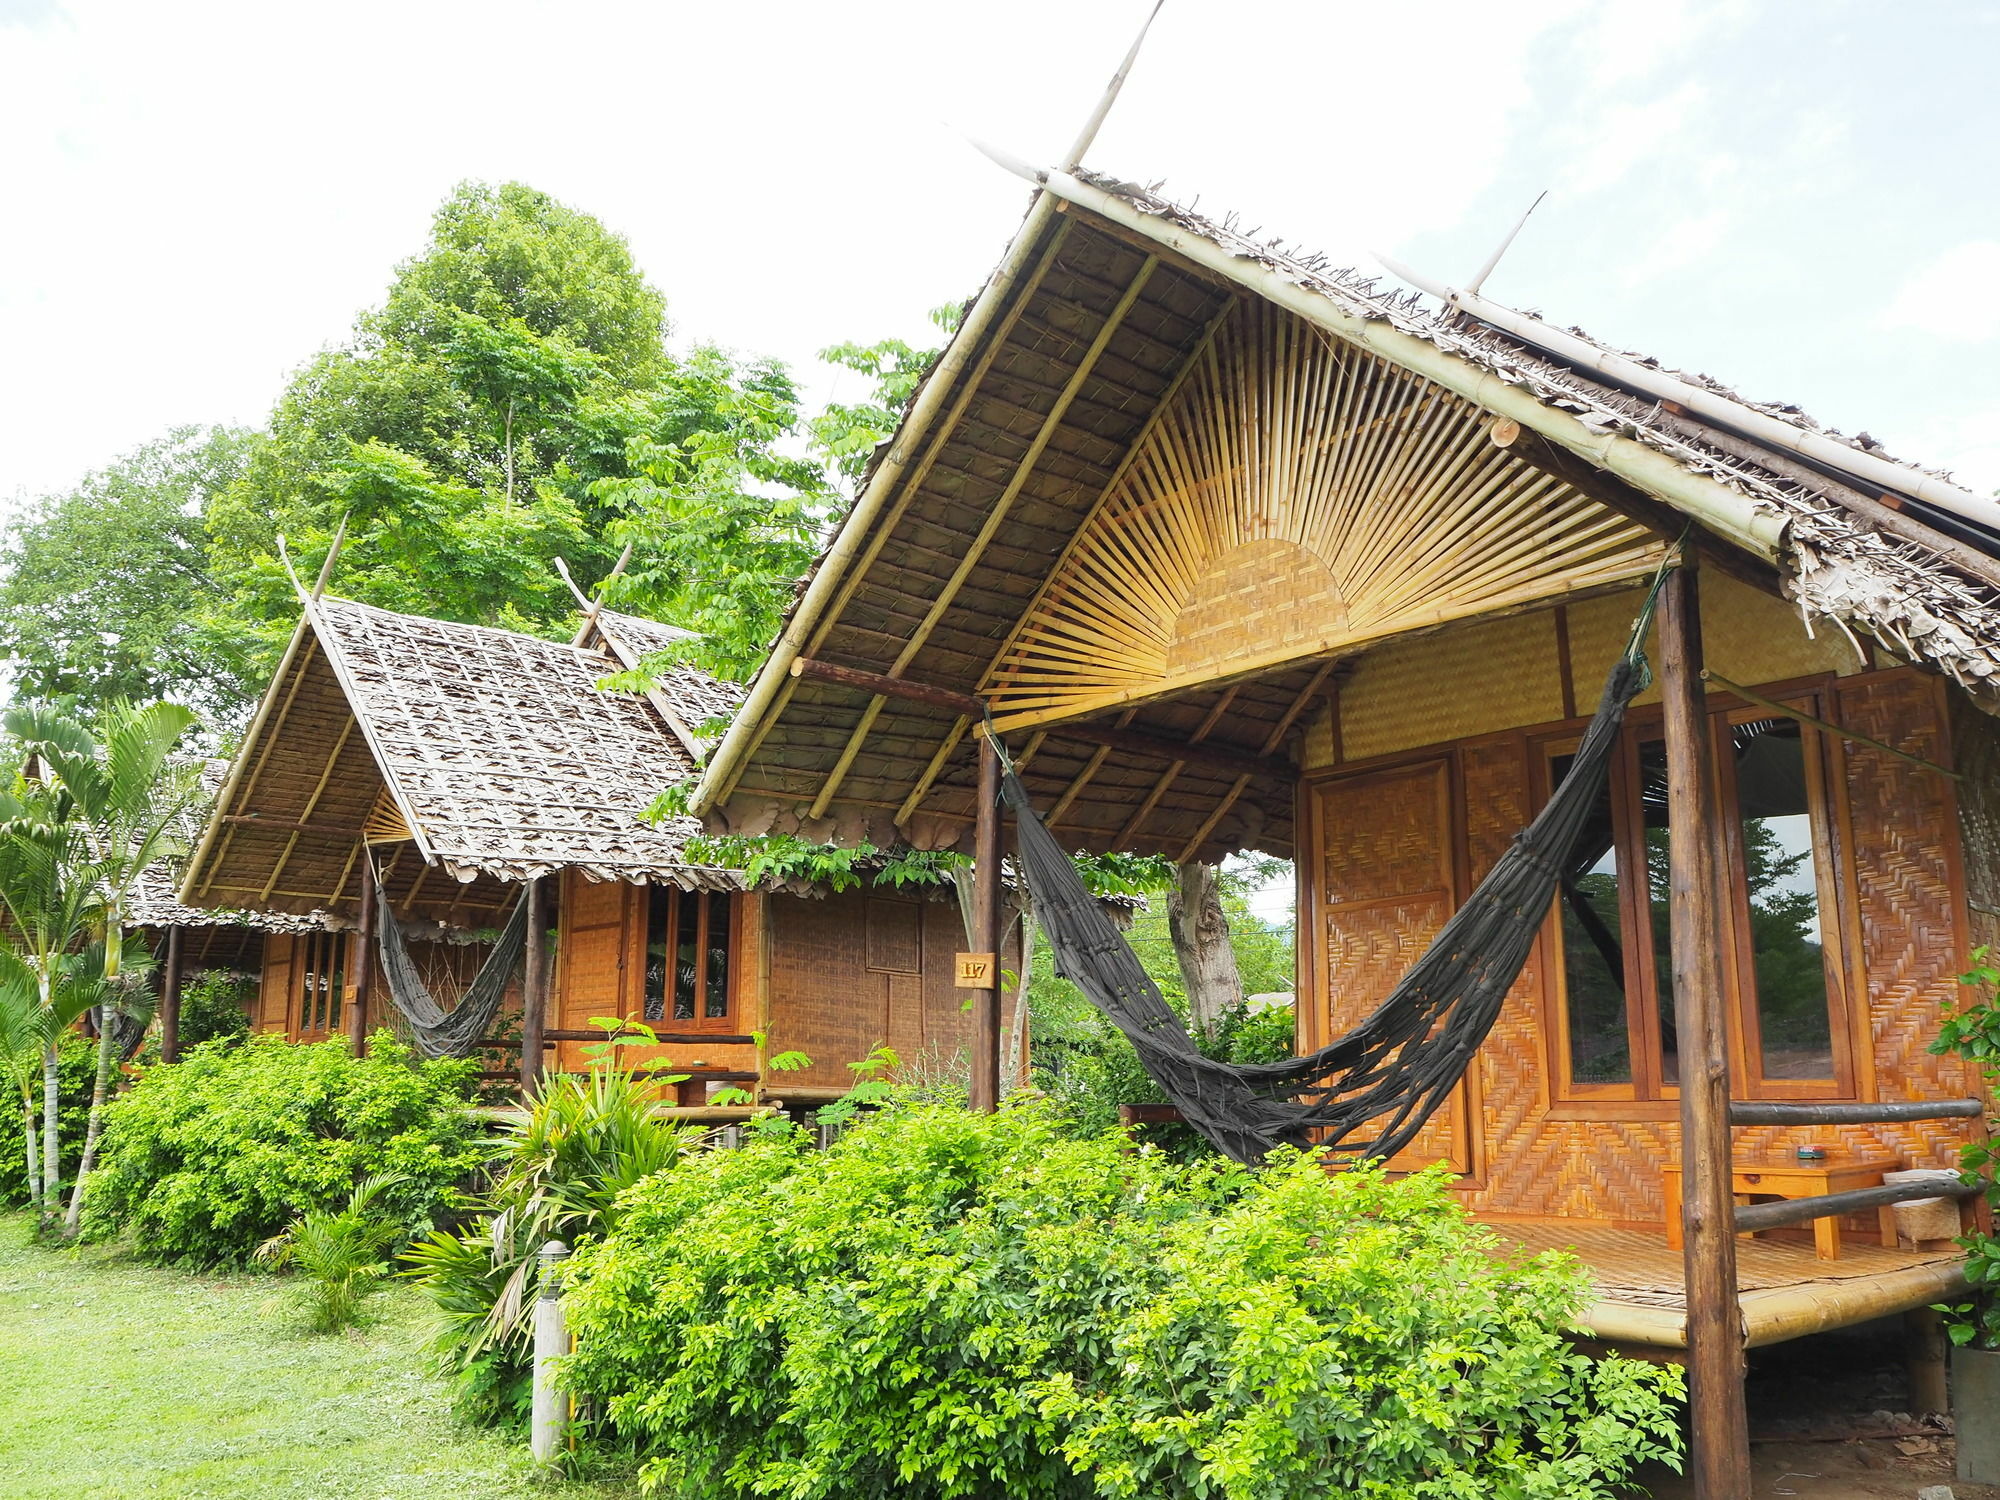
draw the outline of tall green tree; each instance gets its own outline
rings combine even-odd
[[[251,433],[230,429],[182,427],[91,474],[71,489],[33,502],[0,539],[0,646],[19,697],[45,700],[170,697],[208,713],[241,702],[254,669],[240,648],[240,630],[227,624],[228,596],[211,574],[206,517],[210,503],[241,474]]]
[[[784,367],[770,361],[741,363],[717,348],[698,348],[681,369],[671,393],[640,404],[627,452],[631,474],[598,480],[592,492],[613,516],[607,533],[634,546],[634,564],[612,589],[612,601],[696,632],[679,650],[680,656],[721,677],[745,681],[756,671],[817,551],[837,498],[816,460],[784,450],[801,425],[797,393]]]
[[[302,570],[317,566],[343,516],[349,530],[335,588],[384,607],[547,634],[568,630],[576,604],[552,565],[561,556],[586,588],[603,577],[626,541],[639,551],[620,601],[705,634],[706,665],[739,670],[773,603],[810,558],[829,494],[821,471],[799,449],[797,395],[780,367],[701,346],[679,356],[666,346],[665,298],[640,275],[623,240],[594,219],[522,184],[464,184],[436,212],[426,248],[399,268],[382,306],[362,315],[349,342],[314,359],[284,393],[243,474],[210,512],[218,571],[268,659],[296,612],[275,542],[281,533]]]

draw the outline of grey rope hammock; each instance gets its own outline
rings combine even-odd
[[[1626,650],[1607,677],[1599,704],[1565,775],[1548,801],[1376,1009],[1349,1033],[1313,1053],[1269,1064],[1230,1064],[1205,1057],[1119,932],[1081,881],[1073,862],[1037,817],[1022,783],[1002,751],[1002,798],[1016,815],[1018,858],[1061,976],[1073,981],[1131,1042],[1144,1068],[1186,1120],[1220,1152],[1251,1165],[1282,1145],[1314,1149],[1350,1159],[1386,1159],[1408,1145],[1458,1082],[1495,1021],[1558,892],[1603,852],[1589,825],[1608,778],[1612,750],[1628,704],[1652,679],[1641,647],[1668,564],[1654,579]]]
[[[524,957],[527,926],[526,894],[516,904],[491,951],[456,1006],[447,1012],[432,995],[415,966],[370,858],[367,870],[374,901],[377,954],[386,990],[409,1025],[415,1048],[428,1058],[468,1056],[479,1044],[498,1010],[508,984]]]

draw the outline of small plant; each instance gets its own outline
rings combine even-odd
[[[250,1021],[246,1003],[254,992],[254,982],[237,975],[219,971],[205,971],[192,976],[182,988],[178,1043],[183,1053],[206,1042],[215,1041],[232,1044],[242,1041],[250,1033]]]
[[[386,1256],[405,1236],[404,1226],[378,1209],[377,1201],[399,1179],[379,1173],[366,1178],[353,1189],[344,1208],[337,1211],[318,1209],[307,1213],[258,1248],[255,1258],[280,1270],[295,1270],[309,1283],[306,1300],[310,1328],[314,1333],[329,1334],[359,1325],[364,1301],[381,1283],[388,1269]]]
[[[613,1222],[618,1195],[637,1182],[670,1167],[697,1145],[704,1131],[658,1118],[659,1088],[616,1064],[623,1029],[633,1029],[632,1044],[645,1045],[652,1029],[613,1020],[605,1043],[592,1043],[593,1067],[587,1075],[563,1074],[546,1077],[525,1118],[507,1123],[493,1187],[478,1204],[482,1216],[457,1228],[431,1232],[406,1251],[407,1275],[421,1283],[445,1315],[446,1325],[431,1347],[440,1367],[456,1384],[458,1408],[468,1418],[483,1422],[525,1422],[530,1394],[532,1311],[540,1248],[553,1238],[576,1246],[601,1236]]]
[[[1958,979],[1976,998],[1946,1007],[1938,1035],[1929,1048],[1932,1054],[1960,1056],[1982,1076],[1989,1102],[2000,1088],[2000,968],[1995,967],[1988,948],[1982,946],[1971,953],[1972,967]],[[1957,1241],[1967,1251],[1965,1272],[1972,1294],[1967,1300],[1939,1306],[1949,1338],[1957,1345],[2000,1350],[2000,1236],[1975,1231]],[[1960,1161],[1966,1183],[1983,1188],[1988,1203],[2000,1209],[2000,1182],[1994,1175],[2000,1156],[1990,1139],[1963,1146]]]

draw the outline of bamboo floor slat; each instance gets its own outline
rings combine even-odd
[[[1844,1240],[1839,1260],[1820,1261],[1810,1243],[1743,1237],[1737,1243],[1738,1283],[1747,1343],[1752,1347],[1870,1320],[1942,1299],[1963,1286],[1961,1258],[1956,1250],[1902,1249]],[[1580,1314],[1576,1331],[1614,1341],[1674,1348],[1684,1344],[1685,1293],[1681,1253],[1667,1248],[1662,1234],[1582,1225],[1499,1223],[1490,1224],[1507,1250],[1569,1250],[1583,1263],[1598,1300]]]
[[[1668,1249],[1662,1236],[1645,1232],[1583,1226],[1504,1224],[1491,1225],[1503,1238],[1531,1251],[1568,1248],[1584,1263],[1599,1294],[1612,1300],[1641,1301],[1660,1306],[1684,1307],[1681,1251]],[[1861,1279],[1957,1259],[1957,1252],[1895,1249],[1844,1238],[1839,1260],[1818,1260],[1810,1243],[1747,1237],[1738,1241],[1738,1287],[1744,1293],[1822,1282]]]

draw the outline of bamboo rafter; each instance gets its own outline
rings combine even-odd
[[[980,561],[1067,415],[1071,405],[1089,379],[1132,307],[1136,304],[1159,263],[1158,256],[1148,255],[1099,329],[1036,434],[952,575],[938,592],[922,620],[889,669],[889,676],[900,676],[921,651]],[[809,816],[819,819],[840,787],[887,700],[878,695],[872,698],[813,802]]]
[[[1330,659],[1322,664],[1271,730],[1260,750],[1263,755],[1274,755],[1306,704],[1318,695],[1338,661]],[[1176,856],[1176,863],[1185,863],[1194,858],[1220,822],[1250,785],[1251,777],[1239,775]],[[1133,827],[1143,820],[1143,815],[1134,818]]]
[[[1008,344],[1008,340],[1054,263],[1074,223],[1065,217],[1058,224],[1010,306],[997,323],[987,345],[962,382],[960,390],[915,467],[901,480],[896,498],[806,644],[805,655],[819,651],[926,480],[960,424],[993,363]],[[782,717],[798,686],[795,678],[781,686],[777,699],[746,747],[745,753],[718,793],[718,800],[727,800],[769,729]]]
[[[1370,354],[1339,344],[1269,303],[1236,304],[1188,367],[988,673],[981,689],[1002,729],[1048,724],[1337,651],[1369,640],[1632,576],[1652,565],[1658,546],[1642,528],[1486,442],[1478,408]]]

